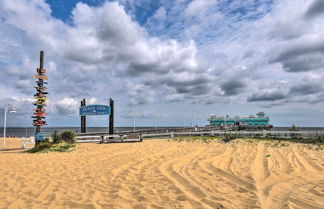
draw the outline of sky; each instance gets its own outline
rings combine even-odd
[[[185,126],[196,125],[203,126],[208,124],[207,118],[209,114],[250,116],[262,110],[271,118],[270,123],[276,126],[324,126],[324,0],[318,0],[119,0],[115,1],[95,0],[0,0],[0,94],[1,120],[3,121],[3,108],[6,104],[16,109],[17,113],[8,115],[8,125],[14,127],[32,125],[34,85],[35,81],[33,77],[39,64],[39,53],[42,49],[45,53],[45,62],[44,66],[47,70],[49,99],[46,109],[48,113],[46,120],[49,126],[79,126],[81,120],[78,114],[81,98],[86,98],[88,104],[108,104],[109,97],[115,100],[115,126],[133,126],[133,121],[128,113],[135,112],[138,116],[136,120],[138,126],[153,126],[156,117],[158,126]],[[88,116],[87,126],[108,126],[108,118],[105,116]]]

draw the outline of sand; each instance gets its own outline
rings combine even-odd
[[[14,150],[22,148],[22,138],[12,138],[8,137],[10,138],[6,138],[5,143],[5,148],[8,150]],[[0,150],[4,149],[3,148],[3,144],[4,144],[3,138],[0,137]],[[33,147],[35,145],[28,144],[28,146],[26,144],[26,147]],[[24,140],[30,142],[30,139],[26,139]]]
[[[90,208],[152,208],[156,209],[165,208],[261,208],[266,209],[295,208],[305,208],[324,209],[324,150],[314,150],[300,144],[291,144],[286,147],[272,147],[264,143],[253,144],[240,142],[224,143],[215,142],[208,144],[196,142],[169,142],[165,140],[149,140],[142,143],[104,144],[78,144],[76,149],[69,153],[53,153],[29,154],[14,150],[0,152],[0,208]]]

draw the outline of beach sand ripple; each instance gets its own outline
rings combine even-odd
[[[141,209],[148,208],[156,209],[183,208],[254,208],[271,209],[324,208],[324,150],[312,150],[301,144],[293,144],[283,147],[272,147],[264,143],[258,143],[254,144],[241,142],[227,144],[216,142],[207,144],[196,142],[169,142],[165,140],[149,140],[142,143],[88,144],[78,144],[76,149],[69,153],[53,153],[27,154],[17,150],[0,151],[0,208],[6,209],[15,208],[105,208],[109,209],[118,208],[122,209],[129,208]]]

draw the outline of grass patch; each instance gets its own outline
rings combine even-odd
[[[40,153],[57,152],[68,152],[72,151],[75,147],[75,144],[71,144],[64,142],[59,143],[57,144],[53,144],[46,142],[40,142],[38,146],[26,151],[28,153]]]
[[[227,143],[232,142],[237,143],[242,142],[256,144],[261,142],[271,147],[285,147],[292,143],[303,144],[310,149],[320,150],[324,150],[324,140],[320,139],[310,139],[298,138],[284,139],[266,138],[260,137],[246,138],[241,136],[235,135],[225,134],[225,135],[221,137],[217,136],[182,136],[171,138],[170,137],[169,141],[182,142],[200,142],[205,143],[216,142],[220,142]]]
[[[180,136],[182,137],[178,137],[170,138],[169,141],[184,142],[198,142],[209,143],[215,141],[219,141],[222,139],[218,137],[208,136]]]

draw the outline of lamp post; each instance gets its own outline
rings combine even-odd
[[[133,117],[133,131],[135,131],[136,127],[135,129],[136,125],[136,119],[135,119],[137,115],[138,117],[138,113],[134,112],[132,112],[128,114],[130,117]]]
[[[7,116],[8,108],[9,104],[7,104],[6,106],[5,104],[4,111],[4,129],[3,144],[3,149],[5,149],[6,137],[6,130],[7,120]],[[16,111],[13,107],[11,111],[10,109],[10,113],[16,113]]]
[[[186,121],[187,115],[185,114],[180,115],[182,116],[183,122],[183,128],[186,128]]]
[[[154,116],[155,132],[156,130],[157,132],[157,119],[160,118],[160,114],[159,113],[155,113]]]

